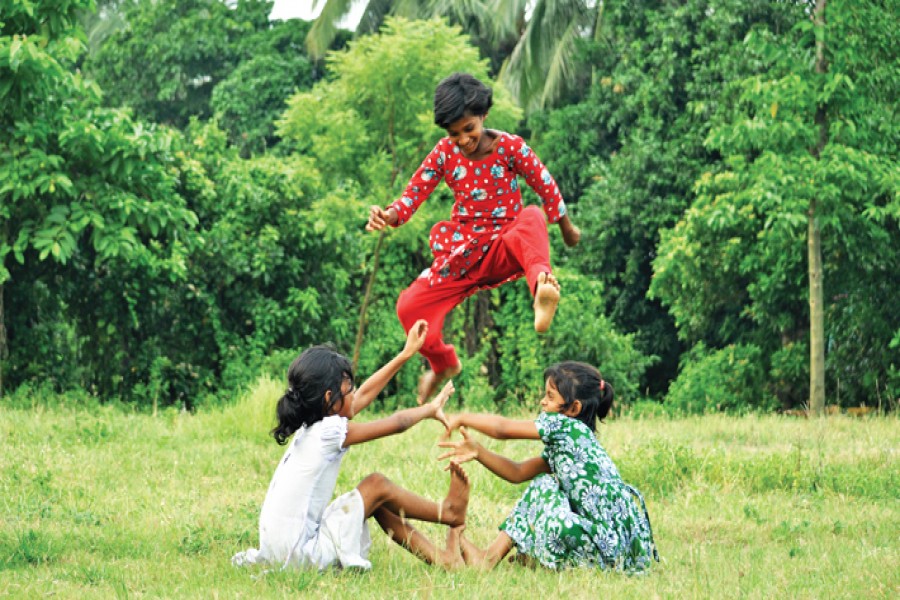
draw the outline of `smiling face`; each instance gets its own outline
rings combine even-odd
[[[484,122],[486,115],[477,116],[467,114],[462,117],[450,125],[446,130],[452,142],[457,144],[466,158],[473,158],[485,153],[490,148],[491,142],[484,133]]]

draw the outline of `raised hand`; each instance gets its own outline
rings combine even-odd
[[[412,357],[424,344],[428,330],[428,323],[423,318],[416,321],[409,331],[403,353],[407,358]]]
[[[429,404],[434,409],[433,418],[441,422],[449,432],[450,425],[443,409],[450,396],[455,392],[455,388],[451,379],[449,380]]]
[[[449,459],[451,463],[459,464],[477,459],[480,448],[480,444],[474,440],[470,439],[465,427],[460,427],[459,430],[463,439],[460,441],[443,441],[438,443],[438,447],[451,449],[438,457],[438,460]],[[449,469],[449,464],[445,469]]]

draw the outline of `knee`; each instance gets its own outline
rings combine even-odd
[[[390,485],[390,480],[381,473],[375,472],[364,478],[357,487],[364,492],[368,492],[368,495],[376,497],[385,489]]]
[[[521,220],[543,224],[544,220],[544,215],[541,209],[535,205],[529,205],[524,208],[518,218],[518,220]]]
[[[416,294],[412,293],[411,288],[406,288],[399,296],[397,300],[396,309],[397,315],[405,330],[409,329],[415,321],[419,318],[418,303],[416,299]]]
[[[381,486],[389,481],[387,477],[380,473],[374,472],[367,476],[363,479],[360,485],[365,484],[369,486]]]

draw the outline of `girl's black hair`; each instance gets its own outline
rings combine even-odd
[[[563,410],[567,409],[577,400],[581,402],[581,412],[575,417],[594,431],[596,427],[596,419],[602,421],[610,411],[614,397],[614,389],[609,383],[603,380],[599,371],[594,367],[585,363],[574,361],[565,361],[550,366],[544,372],[544,379],[553,382],[564,402]]]
[[[434,123],[445,129],[465,115],[478,116],[486,115],[492,105],[492,89],[468,73],[454,73],[441,81],[436,88],[434,98]]]
[[[327,415],[332,414],[339,403],[343,402],[344,397],[341,389],[343,380],[349,379],[352,387],[353,381],[352,366],[349,360],[329,346],[320,345],[311,347],[302,352],[291,364],[287,372],[288,387],[284,394],[278,401],[276,409],[278,424],[271,432],[278,444],[283,445],[292,434],[303,426],[309,426],[321,420]],[[332,391],[330,400],[326,405],[325,396],[327,391]]]

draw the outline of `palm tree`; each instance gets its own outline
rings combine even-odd
[[[576,81],[575,62],[579,40],[599,39],[603,4],[603,0],[537,0],[511,54],[501,70],[500,77],[527,112],[556,104]],[[521,0],[509,0],[521,5]]]
[[[362,35],[376,31],[388,14],[414,19],[443,17],[460,26],[473,37],[473,41],[500,72],[500,77],[523,107],[529,110],[554,105],[575,81],[574,62],[578,39],[598,39],[604,0],[366,0],[366,7],[356,33]],[[324,0],[324,5],[307,38],[308,50],[313,57],[322,57],[337,33],[337,25],[358,0]]]

